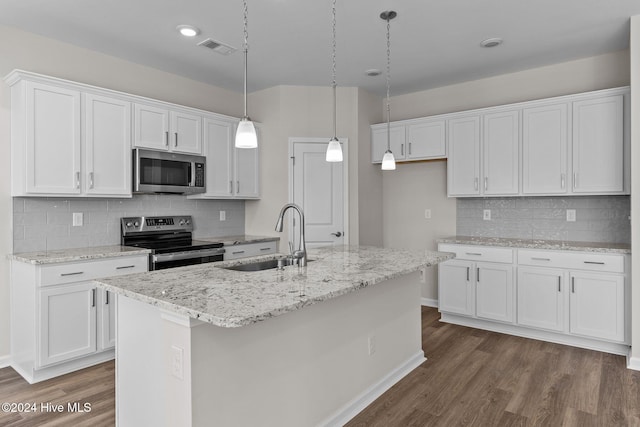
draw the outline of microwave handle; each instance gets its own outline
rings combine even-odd
[[[191,178],[189,186],[194,187],[195,187],[196,181],[195,183],[196,175],[195,177],[196,169],[195,164],[196,163],[192,162],[190,164],[190,172]]]

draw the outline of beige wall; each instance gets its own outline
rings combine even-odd
[[[107,88],[135,94],[235,116],[242,116],[242,96],[239,94],[88,50],[3,26],[0,26],[0,77],[4,77],[12,70],[17,68]],[[6,362],[5,356],[9,354],[9,266],[5,255],[12,252],[12,201],[10,195],[10,92],[8,86],[0,81],[0,303],[0,364]]]
[[[640,369],[640,273],[640,252],[637,248],[640,248],[640,166],[640,129],[640,91],[640,15],[631,17],[630,52],[631,92],[631,109],[632,113],[631,120],[631,166],[632,177],[631,194],[632,264],[632,272],[635,271],[632,277],[631,290],[632,331],[632,363],[635,369]]]
[[[504,104],[594,90],[629,85],[629,51],[621,51],[608,54],[464,83],[395,97],[391,98],[391,110],[392,120],[398,120]],[[456,234],[456,200],[446,198],[446,161],[436,161],[411,164],[399,164],[397,170],[383,173],[384,187],[383,199],[384,210],[384,245],[390,247],[403,247],[415,249],[435,249],[434,238]],[[433,268],[427,275],[423,290],[423,298],[437,299],[437,287],[436,272]],[[424,217],[424,208],[432,208],[432,219],[427,221]]]

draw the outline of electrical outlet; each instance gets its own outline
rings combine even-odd
[[[483,220],[491,220],[491,211],[490,209],[487,209],[483,210]]]
[[[222,221],[226,221],[226,211],[222,210],[220,211],[219,212],[219,220]]]
[[[172,346],[171,349],[171,374],[175,377],[182,380],[184,376],[183,351],[182,347]]]
[[[376,339],[375,335],[372,335],[368,337],[368,355],[371,356],[376,352]]]
[[[576,220],[576,210],[574,209],[567,209],[566,212],[566,221],[571,222],[575,222]]]
[[[420,283],[426,283],[426,268],[425,270],[424,268],[420,270]]]
[[[83,226],[83,214],[82,212],[78,213],[73,212],[73,226]]]
[[[432,215],[431,213],[431,209],[425,209],[424,215],[425,219],[431,219]]]

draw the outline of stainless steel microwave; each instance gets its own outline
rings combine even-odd
[[[143,149],[133,149],[133,193],[159,193],[192,194],[205,192],[206,158],[201,156]]]

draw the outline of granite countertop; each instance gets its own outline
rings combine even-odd
[[[222,327],[238,327],[251,324],[333,298],[437,264],[453,257],[451,253],[424,251],[411,251],[362,246],[341,246],[309,250],[309,261],[307,267],[287,266],[282,272],[275,269],[253,272],[243,272],[224,269],[218,266],[230,266],[262,260],[279,258],[281,254],[260,256],[231,261],[224,261],[103,279],[94,283],[107,290],[180,314]]]
[[[499,238],[487,237],[453,236],[448,238],[438,239],[436,243],[443,243],[488,246],[494,246],[518,248],[554,250],[562,250],[592,252],[607,253],[630,254],[631,248],[630,244],[589,242],[565,241],[526,239]]]
[[[26,253],[9,254],[7,259],[33,264],[47,264],[99,259],[125,256],[146,255],[150,253],[150,249],[146,249],[117,245],[104,246],[80,248],[62,249],[47,251],[41,251]]]
[[[211,237],[205,238],[196,238],[196,240],[216,242],[220,242],[227,246],[237,245],[244,244],[257,243],[271,241],[276,241],[280,240],[280,237],[266,236],[244,235],[236,235],[234,236]]]

